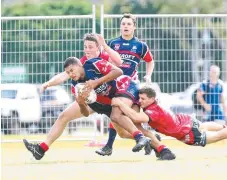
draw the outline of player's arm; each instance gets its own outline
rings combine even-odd
[[[148,115],[143,112],[137,112],[130,107],[129,106],[125,106],[125,105],[121,100],[117,98],[113,98],[112,101],[112,106],[117,106],[122,110],[124,114],[130,118],[134,123],[147,123],[149,122],[149,118]]]
[[[65,72],[62,72],[54,76],[48,81],[42,84],[40,91],[41,94],[45,89],[47,89],[48,87],[55,86],[61,84],[66,81],[70,78],[68,74],[64,71]]]
[[[221,95],[221,101],[224,112],[225,118],[227,118],[227,105],[225,100],[224,91],[223,91]]]
[[[211,111],[211,109],[210,105],[206,103],[205,99],[203,97],[204,93],[205,95],[205,90],[206,84],[204,83],[202,83],[200,88],[198,89],[196,97],[198,101],[201,105],[202,106],[203,106],[206,111]]]
[[[75,98],[80,108],[80,112],[86,117],[88,117],[90,113],[88,107],[89,106],[85,103],[85,99],[82,95],[81,97],[81,94],[78,94],[77,98],[75,95]]]
[[[113,65],[119,66],[121,65],[123,61],[122,60],[118,52],[115,51],[108,46],[105,41],[103,37],[101,36],[103,35],[97,34],[98,39],[99,43],[104,49],[104,50],[109,56],[109,61],[113,63],[115,64]]]
[[[123,74],[122,70],[116,66],[104,60],[100,60],[96,62],[95,61],[94,65],[99,72],[104,75],[104,76],[98,79],[94,80],[90,80],[86,82],[86,86],[85,87],[89,89],[94,89],[98,86],[103,84],[104,83],[111,81],[117,78]]]
[[[151,53],[149,48],[146,43],[143,43],[142,55],[142,59],[146,62],[146,75],[144,77],[145,81],[149,83],[150,81],[151,83],[151,78],[154,68],[154,62],[152,53]]]

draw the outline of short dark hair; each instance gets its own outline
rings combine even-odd
[[[84,39],[82,40],[87,41],[85,40],[90,41],[91,41],[95,42],[98,47],[99,45],[96,34],[94,33],[88,33],[84,35]]]
[[[148,98],[154,97],[155,99],[156,95],[156,91],[150,87],[149,86],[145,86],[139,89],[139,94],[146,94]]]
[[[80,66],[81,63],[79,59],[75,57],[69,57],[65,60],[64,65],[64,69],[71,65],[77,64],[75,65],[79,64]]]
[[[127,18],[132,19],[133,22],[136,27],[136,19],[132,14],[128,13],[124,13],[120,20],[120,22],[121,22],[123,18]]]

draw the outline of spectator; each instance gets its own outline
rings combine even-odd
[[[205,116],[203,117],[203,121],[213,121],[218,123],[224,125],[226,124],[225,119],[225,115],[227,115],[227,109],[225,105],[224,95],[223,86],[223,81],[219,79],[220,73],[220,68],[215,65],[210,66],[210,70],[209,74],[210,78],[202,83],[198,91],[197,92],[197,99],[198,101],[204,109],[205,111]],[[222,108],[221,106],[222,103]]]

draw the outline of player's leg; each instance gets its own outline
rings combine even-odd
[[[113,108],[112,106],[111,120],[115,123],[119,125],[131,134],[136,141],[138,143],[132,148],[133,152],[137,152],[141,150],[147,143],[150,143],[150,139],[146,138],[141,131],[139,131],[131,120],[131,119],[124,115],[122,111],[121,111],[119,107],[114,106]],[[126,97],[115,97],[121,99],[124,103],[126,105],[130,107],[132,107],[133,102],[130,98]]]
[[[207,144],[214,143],[218,141],[220,141],[226,139],[227,139],[227,128],[222,128],[224,129],[215,132],[211,131],[207,131],[205,132],[206,134],[206,142]]]
[[[36,144],[30,143],[25,139],[23,140],[25,145],[28,150],[32,152],[33,156],[38,160],[39,160],[43,157],[45,153],[49,148],[50,145],[61,135],[67,124],[70,121],[77,118],[83,117],[83,116],[80,111],[80,108],[77,102],[75,101],[67,107],[59,116],[50,130],[45,141],[39,144]],[[92,113],[92,110],[89,111]]]
[[[226,124],[225,120],[215,119],[214,122],[223,126],[227,125]]]
[[[205,131],[218,131],[226,127],[224,124],[222,124],[214,122],[210,121],[212,122],[206,122],[200,123],[200,130]]]
[[[120,126],[113,122],[110,122],[109,127],[109,131],[108,140],[105,146],[100,149],[95,151],[98,154],[103,156],[107,155],[111,155],[112,153],[113,144],[115,140],[117,134],[122,138],[127,138],[132,139],[132,135],[127,131]],[[138,111],[138,107],[133,105],[132,108],[137,111]]]

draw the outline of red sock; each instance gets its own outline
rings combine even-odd
[[[45,152],[49,149],[48,145],[44,142],[43,141],[40,145],[40,146]]]
[[[166,148],[166,146],[165,145],[161,145],[157,148],[157,152],[160,153],[162,150]]]
[[[109,128],[114,129],[115,129],[112,123],[110,121]]]
[[[135,131],[133,134],[134,139],[138,134],[140,134],[142,135],[141,131]]]

